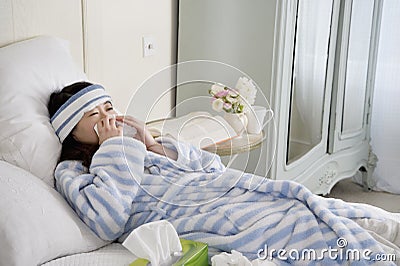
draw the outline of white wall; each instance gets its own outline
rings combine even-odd
[[[372,147],[378,158],[377,167],[372,177],[376,183],[375,190],[382,190],[400,194],[400,157],[399,153],[400,147],[400,104],[399,106],[400,91],[399,87],[400,81],[400,55],[399,51],[400,39],[400,28],[392,25],[399,25],[400,19],[398,15],[400,12],[400,2],[397,0],[386,0],[384,2],[379,43],[377,67],[373,103],[371,125],[371,141]]]
[[[119,0],[115,1],[103,0],[85,0],[83,9],[85,21],[84,26],[84,32],[86,60],[86,72],[90,80],[104,85],[113,98],[115,104],[121,112],[125,112],[135,91],[145,80],[165,67],[175,63],[176,51],[176,34],[177,0]],[[157,105],[156,109],[150,116],[150,120],[163,117],[168,113],[174,104],[174,96],[171,92]],[[142,56],[142,36],[153,35],[156,43],[156,54],[147,58]],[[133,103],[135,107],[131,114],[145,121],[147,115],[144,110],[151,104],[142,97]],[[158,94],[163,93],[163,88],[154,87],[147,93]]]
[[[49,35],[58,37],[69,41],[71,53],[74,58],[77,65],[82,68],[83,62],[82,39],[82,33],[81,0],[62,1],[44,0],[27,1],[13,0],[0,0],[0,47],[8,44],[41,35]]]
[[[240,76],[245,76],[239,71],[242,71],[258,84],[260,89],[257,93],[256,105],[267,106],[263,95],[270,101],[274,40],[276,9],[278,1],[274,0],[253,0],[249,1],[239,0],[185,0],[181,2],[179,13],[179,33],[178,62],[183,62],[191,60],[209,60],[219,62],[233,67],[222,68],[217,64],[206,65],[201,71],[205,78],[211,82],[219,82],[233,87]],[[191,111],[212,111],[207,97],[202,102],[197,96],[206,96],[211,84],[194,82],[178,86],[177,95],[177,114],[181,115]],[[266,158],[266,145],[247,154],[241,153],[235,161],[235,169],[246,169],[246,172],[254,172],[259,175],[266,175],[269,165]],[[191,71],[181,66],[178,70],[178,81],[187,79],[186,75],[190,75]]]

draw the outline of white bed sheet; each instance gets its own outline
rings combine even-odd
[[[41,265],[44,266],[76,266],[80,265],[91,266],[127,266],[138,258],[130,252],[124,247],[118,243],[113,243],[94,251],[86,253],[81,253],[63,257],[53,260]]]
[[[113,243],[94,251],[86,253],[80,253],[56,259],[41,265],[44,266],[114,266],[127,266],[137,258],[119,243]],[[361,205],[379,214],[387,219],[385,222],[363,219],[358,220],[359,225],[369,231],[376,240],[383,244],[385,251],[389,254],[394,254],[396,258],[395,264],[400,265],[400,225],[398,221],[400,221],[400,213],[390,213],[376,207],[370,205],[354,203],[356,205]],[[209,251],[210,257],[219,253],[218,251],[209,247]]]

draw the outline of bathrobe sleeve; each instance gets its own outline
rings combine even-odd
[[[183,170],[190,172],[204,172],[208,173],[217,172],[225,172],[225,167],[221,161],[220,156],[214,153],[209,152],[198,148],[190,144],[183,142],[176,141],[175,139],[167,137],[161,137],[156,139],[160,143],[165,147],[177,152],[178,156],[177,160],[175,165],[179,167]]]
[[[124,233],[125,226],[130,216],[131,212],[132,204],[138,192],[141,179],[143,175],[144,163],[144,159],[146,155],[146,148],[142,143],[132,138],[115,137],[107,140],[103,143],[93,157],[90,168],[86,169],[80,161],[64,161],[59,164],[55,170],[56,186],[58,190],[87,225],[101,238],[105,240],[115,240]]]

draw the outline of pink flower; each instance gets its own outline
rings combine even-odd
[[[215,97],[220,98],[224,97],[229,94],[229,91],[227,90],[223,90],[218,92],[215,94]]]
[[[232,104],[228,103],[224,103],[224,108],[227,109],[231,109],[232,108]]]
[[[212,104],[213,109],[217,111],[223,111],[230,113],[243,113],[249,104],[253,104],[255,99],[256,91],[255,86],[252,81],[242,76],[238,81],[236,88],[230,88],[224,85],[217,83],[213,84],[209,92],[213,99]]]

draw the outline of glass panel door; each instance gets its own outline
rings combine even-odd
[[[370,109],[369,101],[372,93],[377,46],[377,38],[379,30],[380,11],[381,13],[380,3],[373,0],[355,0],[343,2],[343,17],[342,34],[340,42],[340,55],[339,63],[336,68],[335,87],[337,90],[337,98],[335,114],[335,125],[331,138],[329,151],[334,152],[348,148],[361,143],[368,139],[368,113]]]
[[[324,110],[330,110],[328,105],[327,109],[324,108],[328,59],[328,55],[333,5],[333,0],[328,1],[312,0],[299,0],[298,5],[295,41],[290,110],[290,114],[288,142],[287,165],[301,157],[320,143],[322,139]]]
[[[372,28],[372,24],[374,0],[353,0],[348,46],[347,62],[345,78],[342,121],[342,135],[358,133],[363,129],[364,125],[365,104],[366,98],[367,78]]]

